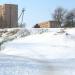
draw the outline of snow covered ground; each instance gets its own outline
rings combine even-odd
[[[24,56],[34,58],[43,60],[44,58],[44,60],[60,58],[65,58],[63,59],[70,58],[75,58],[75,29],[64,29],[66,30],[60,29],[53,29],[56,31],[50,31],[52,32],[48,31],[50,32],[45,32],[41,34],[37,33],[38,34],[34,34],[27,36],[19,38],[16,39],[10,42],[4,44],[5,48],[5,49],[0,52],[10,55]]]
[[[3,54],[5,58],[5,55],[10,56],[16,56],[14,57],[18,56],[24,58],[23,62],[26,58],[32,59],[31,60],[33,59],[33,61],[31,65],[33,65],[33,69],[34,68],[35,68],[32,73],[29,73],[29,75],[36,75],[34,74],[41,75],[67,75],[65,74],[71,75],[75,75],[75,64],[74,66],[75,62],[75,28],[71,28],[65,29],[53,28],[55,29],[35,29],[37,30],[33,29],[29,31],[31,31],[31,34],[27,36],[19,37],[18,39],[18,37],[13,40],[14,41],[9,41],[3,44],[2,46],[4,47],[3,50],[1,50],[0,54]],[[25,32],[20,31],[22,32],[20,32],[14,35],[20,36],[23,33]],[[36,66],[38,67],[34,67],[35,65],[34,63],[36,60]],[[30,66],[25,66],[27,68]],[[26,75],[28,75],[28,72],[27,74],[23,73]],[[37,66],[38,64],[39,62],[39,66]],[[30,67],[29,71],[31,69]],[[42,67],[41,69],[39,68]],[[22,64],[24,65],[24,63]],[[12,75],[14,75],[13,73]],[[19,74],[21,75],[23,74],[21,74]],[[18,34],[20,35],[17,35]],[[26,65],[26,62],[25,63]],[[38,71],[37,69],[38,68]],[[34,73],[35,72],[37,73]]]

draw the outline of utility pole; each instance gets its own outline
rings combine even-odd
[[[24,12],[25,12],[25,9],[23,8],[22,11],[19,17],[18,20],[21,18],[21,26],[23,24],[23,19],[24,19]],[[21,17],[22,17],[22,18]]]

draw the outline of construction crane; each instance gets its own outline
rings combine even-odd
[[[20,21],[21,24],[20,25],[24,24],[23,23],[24,15],[25,9],[23,8],[21,13],[19,17],[18,16],[18,21],[19,21],[21,17],[21,23]]]

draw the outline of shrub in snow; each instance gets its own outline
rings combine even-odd
[[[51,30],[48,28],[32,28],[31,31],[32,34],[41,34],[45,32],[49,32]]]
[[[22,29],[18,31],[15,36],[20,37],[24,37],[28,35],[30,35],[30,34],[29,30],[25,29]]]
[[[0,50],[4,48],[3,47],[2,45],[7,42],[10,41],[11,41],[19,37],[20,39],[20,37],[24,37],[28,35],[30,35],[30,34],[29,30],[22,28],[11,28],[13,29],[9,28],[11,29],[1,29],[0,32],[0,38],[1,36],[0,41],[1,39],[0,44]]]

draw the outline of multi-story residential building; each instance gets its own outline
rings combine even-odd
[[[12,4],[3,4],[5,5],[0,5],[0,28],[12,28],[13,26],[13,28],[18,26],[18,5]]]

